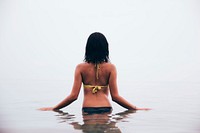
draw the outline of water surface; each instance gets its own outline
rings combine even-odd
[[[78,100],[69,106],[63,109],[62,112],[44,111],[36,110],[41,107],[54,105],[65,97],[70,91],[70,89],[66,89],[69,84],[64,81],[27,81],[23,80],[15,81],[5,81],[1,81],[1,109],[0,113],[1,121],[1,128],[2,132],[15,133],[31,133],[35,132],[42,133],[46,132],[50,133],[57,132],[61,133],[72,132],[79,133],[83,132],[86,133],[93,132],[91,133],[100,132],[104,133],[107,132],[116,132],[131,133],[135,132],[142,133],[189,133],[200,133],[200,111],[199,107],[200,83],[164,82],[150,82],[132,83],[133,89],[130,89],[131,84],[120,84],[120,94],[132,103],[141,107],[149,107],[153,109],[149,111],[136,111],[138,112],[129,111],[112,102],[113,110],[111,114],[87,115],[82,115],[81,110],[82,99],[83,97],[81,92]]]

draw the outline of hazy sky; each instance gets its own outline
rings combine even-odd
[[[83,60],[86,41],[89,35],[93,32],[97,31],[101,32],[107,37],[109,44],[111,61],[117,66],[119,79],[123,81],[169,81],[192,82],[200,82],[200,2],[197,0],[136,0],[103,0],[99,1],[93,0],[74,0],[72,1],[66,0],[2,0],[0,2],[0,80],[64,80],[73,76],[74,67]]]

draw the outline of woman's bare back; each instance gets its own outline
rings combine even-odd
[[[98,64],[98,68],[97,65],[90,63],[83,63],[81,64],[80,65],[80,70],[82,78],[82,81],[84,85],[84,94],[83,107],[110,107],[111,105],[108,99],[109,89],[108,85],[109,83],[109,79],[111,71],[111,64],[109,63],[104,63]],[[95,86],[100,86],[101,88],[95,93],[94,94],[92,90],[93,90]]]

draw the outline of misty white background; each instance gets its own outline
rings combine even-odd
[[[0,0],[0,81],[17,80],[67,80],[72,81],[74,69],[77,64],[82,62],[84,55],[86,42],[89,35],[93,32],[101,32],[107,37],[109,44],[111,62],[117,66],[118,71],[118,75],[120,82],[151,81],[165,81],[188,82],[200,82],[200,18],[200,2],[197,0],[167,0],[163,1],[157,0],[149,0],[151,1],[142,0],[138,1],[134,0],[103,0],[99,1],[93,0],[75,0],[71,1],[67,0],[62,0],[58,1],[54,0]]]
[[[175,132],[175,130],[193,132],[197,126],[199,131],[199,105],[200,61],[200,0],[97,0],[0,0],[0,86],[1,118],[0,123],[9,129],[13,128],[20,129],[44,128],[51,129],[52,127],[59,129],[72,129],[71,125],[61,124],[55,126],[56,121],[53,112],[45,113],[36,110],[36,108],[47,106],[52,106],[56,104],[70,93],[75,66],[84,60],[85,47],[88,36],[92,33],[97,31],[103,33],[106,37],[109,43],[111,62],[115,64],[117,68],[120,94],[132,103],[140,107],[149,107],[154,109],[146,113],[138,113],[134,114],[134,119],[130,118],[130,123],[117,123],[122,126],[122,130],[132,131],[133,123],[137,125],[133,127],[139,131],[155,133],[155,129],[159,132]],[[67,112],[76,114],[76,119],[80,121],[82,117],[80,114],[81,103],[79,100],[66,108]],[[119,112],[119,106],[114,106],[114,111]]]

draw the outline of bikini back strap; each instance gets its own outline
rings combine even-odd
[[[92,90],[93,95],[94,94],[98,92],[97,91],[102,89],[102,87],[108,87],[108,85],[106,86],[101,86],[95,85],[97,86],[91,85],[84,85],[84,87],[94,88]]]
[[[99,64],[95,64],[96,72],[96,78],[98,81],[99,77],[99,72],[98,72],[100,68],[100,65]]]

